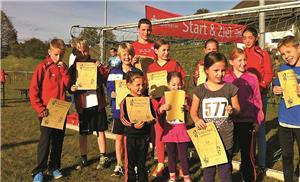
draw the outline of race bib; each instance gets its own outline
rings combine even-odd
[[[203,99],[202,104],[202,115],[204,119],[211,118],[227,118],[228,116],[228,112],[227,114],[225,108],[228,104],[228,100],[226,98],[222,97],[218,97],[214,98],[207,98]]]

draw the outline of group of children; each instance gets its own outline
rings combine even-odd
[[[84,39],[76,42],[72,57],[73,61],[69,69],[62,61],[65,49],[63,41],[59,39],[55,39],[50,42],[49,56],[37,66],[30,84],[30,100],[33,107],[37,112],[40,120],[49,114],[46,107],[50,98],[66,100],[66,90],[73,94],[74,102],[80,119],[79,128],[80,159],[76,169],[81,169],[87,165],[87,135],[97,132],[100,157],[97,169],[109,167],[109,161],[105,153],[106,149],[106,140],[104,131],[108,129],[104,89],[106,85],[113,119],[112,132],[116,135],[115,148],[117,163],[114,170],[113,176],[124,175],[125,181],[133,182],[137,181],[144,182],[148,181],[148,171],[146,165],[149,142],[153,144],[159,161],[151,175],[158,178],[165,170],[165,145],[168,158],[169,182],[175,182],[177,178],[177,158],[180,162],[180,175],[185,182],[191,181],[187,151],[191,139],[187,133],[186,123],[181,122],[174,124],[166,121],[166,112],[171,109],[172,105],[166,103],[164,96],[160,98],[153,98],[152,90],[144,91],[147,86],[147,73],[167,70],[167,86],[170,91],[184,89],[185,72],[178,62],[170,58],[170,44],[162,39],[153,43],[148,39],[151,32],[151,22],[146,19],[141,19],[138,26],[139,38],[134,44],[124,43],[118,46],[117,55],[122,62],[111,68],[108,75],[100,62],[92,59],[89,54],[89,47]],[[267,54],[256,45],[257,33],[251,28],[246,28],[243,33],[243,39],[247,49],[233,48],[227,58],[219,52],[218,41],[211,39],[205,43],[205,56],[204,61],[199,61],[194,76],[195,84],[197,84],[199,66],[203,67],[206,77],[204,82],[196,86],[192,93],[192,100],[187,94],[183,108],[186,119],[189,114],[196,128],[201,130],[206,128],[206,123],[213,122],[217,128],[227,154],[228,163],[210,167],[204,168],[203,173],[204,181],[215,181],[216,169],[222,181],[232,181],[232,170],[231,161],[233,154],[234,144],[238,143],[241,150],[241,170],[244,181],[256,181],[256,171],[254,158],[255,134],[260,130],[264,120],[263,99],[264,89],[268,87],[270,74],[269,69],[271,64]],[[35,181],[43,181],[43,172],[48,169],[50,175],[57,179],[63,176],[60,170],[60,160],[65,129],[61,130],[40,126],[41,135],[38,147],[37,167],[32,172]],[[279,108],[279,138],[282,150],[284,175],[285,181],[292,181],[293,175],[293,142],[295,137],[300,149],[300,123],[297,115],[300,111],[300,105],[287,109],[282,98]],[[299,80],[300,68],[300,48],[299,43],[292,35],[281,39],[278,48],[286,63],[280,70],[293,69]],[[78,61],[93,62],[98,66],[97,77],[97,89],[86,91],[78,90],[76,84],[76,65]],[[126,98],[148,96],[151,100],[150,109],[155,119],[150,121],[139,121],[135,123],[130,122]],[[116,109],[116,91],[115,80],[125,80],[129,93],[120,104],[120,109]],[[138,69],[139,57],[149,56],[155,59],[144,73]],[[273,90],[274,94],[280,95],[284,91],[277,79]],[[90,104],[91,98],[98,101]],[[50,163],[47,163],[50,149]],[[154,129],[155,137],[150,133]],[[297,90],[300,95],[299,84]],[[256,71],[251,73],[251,68]],[[259,66],[259,70],[253,69]]]

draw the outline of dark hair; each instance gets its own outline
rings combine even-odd
[[[143,18],[139,20],[138,24],[138,28],[140,28],[141,24],[147,24],[151,26],[152,26],[152,25],[151,21],[146,18]]]
[[[127,73],[126,79],[126,83],[131,83],[137,78],[143,78],[143,73],[140,71],[131,71]]]
[[[206,41],[204,47],[205,48],[207,48],[207,45],[210,43],[215,43],[218,51],[219,49],[219,42],[216,40],[212,38],[207,40]]]
[[[224,61],[227,68],[227,59],[222,53],[216,52],[211,52],[207,54],[204,59],[204,68],[207,69],[213,65],[214,64],[218,62]]]
[[[173,72],[169,72],[167,75],[167,82],[169,83],[173,77],[175,77],[179,78],[182,83],[182,74],[181,76],[180,72],[174,71]]]
[[[255,28],[251,26],[248,26],[243,30],[242,34],[243,36],[245,32],[249,32],[253,34],[252,35],[256,38],[258,37],[258,33],[256,29],[257,28]],[[258,45],[258,41],[256,41],[255,43],[256,47]]]
[[[166,40],[162,39],[158,39],[160,40],[155,41],[154,45],[154,49],[158,49],[163,45],[169,45],[169,44]]]
[[[117,52],[117,49],[113,47],[109,49],[112,50],[116,52]]]

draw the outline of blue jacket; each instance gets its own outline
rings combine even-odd
[[[107,96],[109,97],[110,101],[111,110],[113,119],[119,119],[120,117],[120,110],[117,110],[116,107],[116,100],[115,98],[111,98],[111,94],[114,90],[115,92],[115,80],[122,80],[126,79],[126,76],[127,74],[123,72],[122,67],[122,63],[120,66],[112,68],[109,74],[107,81]],[[133,66],[131,71],[142,71],[138,69],[134,67]]]
[[[283,97],[281,97],[280,102],[278,114],[278,121],[284,123],[297,126],[300,126],[299,114],[300,112],[300,106],[294,106],[288,109],[286,107]],[[295,73],[297,77],[298,83],[300,83],[300,67],[293,67],[286,64],[285,64],[280,67],[280,71],[282,71],[290,69],[294,70]],[[280,83],[278,77],[277,77],[275,81],[274,85],[279,86],[280,86]]]

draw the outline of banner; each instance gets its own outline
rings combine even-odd
[[[175,23],[171,23],[158,25],[154,25],[152,28],[152,35],[169,36],[182,38],[189,39],[198,39],[205,40],[213,38],[220,42],[229,42],[242,43],[242,33],[246,25],[230,24],[226,24],[218,23],[202,20],[193,20],[191,21],[187,21]],[[182,15],[175,14],[152,7],[148,6],[145,6],[146,18],[153,21],[153,20],[164,19],[168,18],[181,17]]]

